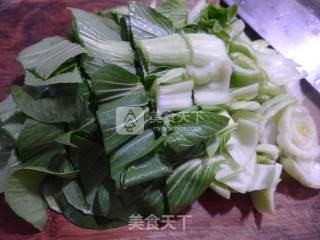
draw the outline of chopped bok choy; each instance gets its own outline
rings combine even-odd
[[[105,229],[127,224],[133,214],[142,216],[175,214],[194,202],[209,188],[228,200],[235,193],[249,193],[255,208],[262,213],[274,213],[276,209],[276,188],[281,180],[282,169],[304,186],[320,189],[320,149],[316,126],[308,111],[302,104],[301,94],[294,90],[299,80],[305,76],[297,64],[283,57],[262,40],[252,41],[245,32],[245,23],[237,18],[237,5],[225,8],[217,4],[211,5],[205,0],[199,0],[188,10],[188,0],[163,0],[158,5],[155,1],[150,6],[140,3],[133,2],[128,5],[100,11],[98,14],[72,8],[73,24],[69,40],[58,36],[47,38],[23,50],[17,57],[25,73],[24,86],[11,86],[10,94],[0,105],[0,140],[1,146],[0,189],[9,207],[20,217],[41,231],[48,222],[47,207],[61,214],[71,222],[82,227],[94,229]]]

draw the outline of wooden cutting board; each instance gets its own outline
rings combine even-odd
[[[284,175],[284,179],[278,188],[276,196],[277,210],[275,215],[262,215],[253,210],[250,198],[246,195],[235,194],[230,201],[224,199],[209,190],[196,202],[191,206],[183,211],[182,214],[192,215],[192,219],[187,222],[185,231],[182,227],[182,221],[177,221],[174,225],[176,230],[171,229],[150,231],[142,230],[129,230],[127,226],[101,231],[95,231],[82,229],[69,223],[63,216],[50,212],[49,224],[43,232],[39,233],[12,213],[8,208],[1,197],[0,202],[0,239],[13,240],[43,239],[47,240],[64,239],[62,240],[84,239],[88,240],[99,239],[193,239],[225,240],[229,239],[246,240],[251,239],[278,240],[301,240],[320,239],[320,198],[319,191],[308,189],[303,187],[289,177]],[[100,10],[127,3],[127,1],[103,0],[98,1],[88,0],[0,0],[0,96],[2,100],[8,93],[9,86],[14,83],[21,83],[23,79],[22,70],[15,60],[18,53],[24,48],[46,37],[57,35],[67,36],[71,23],[71,17],[66,7],[76,7],[94,11]],[[305,104],[308,106],[320,130],[320,98],[304,83],[303,89],[307,97]]]

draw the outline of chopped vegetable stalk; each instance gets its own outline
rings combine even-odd
[[[234,53],[238,52],[245,55],[246,56],[250,58],[254,61],[256,62],[256,55],[254,50],[251,46],[251,45],[245,42],[241,41],[232,41],[230,44],[229,49],[229,53]]]
[[[247,159],[246,164],[240,168],[234,159],[229,158],[225,164],[221,164],[219,169],[217,172],[215,177],[217,181],[231,188],[231,189],[240,193],[245,193],[247,192],[253,176],[254,174],[255,167],[256,163],[256,157],[255,153],[250,159]]]
[[[259,212],[263,214],[264,213],[274,213],[275,211],[275,202],[274,197],[276,189],[276,186],[275,186],[268,189],[267,189],[256,191],[251,192],[250,195],[255,209]]]
[[[238,110],[257,111],[260,107],[260,104],[258,102],[254,101],[237,101],[239,102],[235,102],[231,103],[229,107],[231,111]]]
[[[191,64],[195,66],[202,67],[207,65],[214,61],[219,65],[229,60],[224,42],[220,39],[212,35],[201,33],[195,34],[187,34],[183,35],[188,45],[192,52],[192,59]]]
[[[154,82],[151,89],[151,93],[156,96],[157,108],[157,115],[161,115],[163,113],[169,111],[174,111],[183,110],[192,107],[193,103],[192,98],[192,90],[194,86],[194,82],[188,79],[186,72],[184,68],[177,68],[168,71]]]
[[[218,89],[212,89],[208,88],[208,85],[203,86],[205,87],[198,87],[194,89],[194,96],[195,104],[199,105],[200,106],[210,106],[226,104],[231,102],[231,98],[230,94],[226,92],[222,92]]]
[[[187,72],[191,79],[194,79],[196,85],[198,85],[194,90],[194,95],[195,103],[200,106],[211,106],[230,103],[231,101],[231,97],[229,91],[230,78],[232,73],[231,63],[226,53],[224,42],[216,37],[205,34],[186,34],[184,36],[189,45],[192,50],[192,59],[191,64],[187,66]]]
[[[262,153],[268,155],[271,159],[276,160],[279,158],[280,154],[280,150],[276,145],[270,144],[259,144],[256,149],[258,153]]]
[[[226,146],[227,151],[239,167],[240,166],[244,166],[249,159],[256,153],[256,147],[258,143],[258,124],[252,121],[240,119],[239,124],[237,128],[229,141]]]
[[[260,164],[275,164],[276,162],[276,160],[272,159],[269,155],[262,153],[257,153],[257,163]]]
[[[291,105],[286,108],[280,119],[278,128],[279,132],[277,139],[278,143],[280,147],[284,152],[288,156],[292,156],[298,161],[313,161],[320,156],[320,149],[317,132],[315,124],[308,111],[304,106],[300,105]]]
[[[320,189],[320,165],[319,160],[318,160],[311,162],[306,161],[306,162],[301,161],[301,159],[298,160],[293,158],[287,157],[281,157],[281,162],[285,171],[292,177],[296,180],[303,185],[307,187],[316,189]]]
[[[259,84],[257,83],[243,87],[237,88],[231,90],[231,96],[236,100],[245,100],[249,101],[255,98],[258,94],[259,88]]]
[[[282,171],[282,165],[277,163],[275,164],[256,164],[254,174],[249,187],[248,191],[254,191],[272,188],[273,187],[277,185],[280,180],[280,176]]]
[[[225,199],[230,199],[231,195],[231,192],[229,188],[218,182],[214,180],[211,184],[210,187],[213,191],[214,191],[219,195],[222,197],[227,198]]]
[[[231,24],[232,25],[227,26],[225,30],[229,35],[231,39],[233,39],[242,40],[243,42],[247,42],[249,41],[244,41],[238,36],[240,36],[245,33],[243,32],[245,28],[245,24],[242,20],[238,19]]]
[[[193,88],[194,82],[190,80],[186,81],[172,84],[170,85],[160,86],[158,92],[159,95],[166,95],[175,94],[183,92],[190,92],[190,95]]]
[[[261,143],[265,143],[276,144],[276,140],[278,132],[278,123],[281,112],[281,111],[289,105],[295,102],[295,99],[286,94],[284,94],[276,97],[264,103],[259,110],[258,113],[262,115],[262,118],[260,124],[260,141]]]
[[[90,53],[90,60],[87,62],[85,62],[85,67],[88,68],[88,73],[93,74],[106,64],[118,64],[129,70],[131,70],[133,62],[133,52],[129,43],[129,42],[122,41],[104,40],[100,40],[94,39],[90,37],[83,36],[82,39]]]
[[[258,64],[267,74],[271,82],[279,86],[282,86],[292,82],[295,82],[305,77],[306,74],[297,70],[299,66],[291,60],[285,58],[274,50],[268,47],[268,43],[263,41],[259,40],[252,43],[254,50],[255,48]]]
[[[235,53],[231,53],[230,56],[233,62],[233,73],[231,82],[231,86],[234,87],[242,87],[250,85],[261,81],[263,76],[261,71],[254,61],[242,53],[237,52]]]
[[[262,118],[260,114],[256,112],[241,110],[239,111],[235,111],[232,116],[235,121],[240,121],[238,120],[243,119],[255,122],[259,124],[260,121],[262,121]]]
[[[248,191],[252,178],[254,174],[256,163],[256,148],[258,141],[258,124],[254,122],[242,119],[241,119],[237,128],[233,133],[230,140],[228,141],[226,146],[226,150],[230,157],[226,157],[226,162],[220,165],[215,177],[217,181],[221,182],[237,192],[244,193]]]
[[[193,65],[188,65],[187,68],[187,72],[190,77],[190,78],[194,79],[195,83],[198,85],[202,85],[210,82],[214,82],[216,81],[220,82],[225,85],[225,88],[229,89],[230,78],[232,73],[232,69],[230,63],[224,60],[228,60],[226,59],[219,59],[217,58],[208,64],[204,66],[200,67]]]
[[[175,111],[187,109],[191,107],[192,107],[193,103],[192,98],[193,81],[184,81],[186,82],[182,82],[173,84],[166,86],[160,86],[157,96],[157,115],[160,115],[165,112],[170,111]]]
[[[167,36],[151,39],[139,40],[135,40],[136,46],[142,51],[143,55],[148,63],[151,63],[157,65],[186,66],[190,62],[191,58],[191,53],[185,41],[181,35],[177,34],[172,34]]]
[[[161,85],[167,85],[180,82],[187,80],[188,76],[187,78],[186,70],[183,68],[176,68],[171,70],[170,70],[164,74],[164,75],[159,78],[156,79],[151,88],[151,93],[155,95]]]

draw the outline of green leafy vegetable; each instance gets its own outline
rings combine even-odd
[[[18,108],[16,104],[15,104],[11,95],[9,95],[4,101],[0,103],[0,133],[2,133],[5,137],[5,139],[3,139],[3,142],[7,142],[13,144],[16,140],[21,130],[26,119],[26,117]],[[1,144],[2,148],[5,145]]]
[[[93,87],[95,92],[96,97],[98,102],[105,102],[129,95],[133,92],[139,89],[143,88],[139,77],[116,65],[107,64],[103,67],[92,76]]]
[[[147,130],[145,133],[134,138],[129,142],[114,153],[110,159],[111,176],[115,181],[118,188],[125,188],[146,182],[169,174],[172,170],[171,166],[164,158],[163,154],[161,154],[161,149],[164,138],[160,138],[156,140],[154,134],[151,130]]]
[[[97,112],[97,115],[102,132],[103,136],[103,140],[105,148],[106,153],[109,154],[132,137],[132,135],[122,135],[117,133],[117,128],[122,127],[122,129],[125,125],[124,123],[117,127],[116,120],[116,114],[117,110],[121,107],[139,107],[143,109],[140,115],[136,116],[136,123],[139,119],[143,119],[143,123],[145,120],[145,115],[148,111],[147,107],[148,101],[147,93],[143,90],[139,90],[129,95],[121,98],[107,103],[101,104]],[[144,128],[144,125],[139,127],[140,128]]]
[[[20,53],[18,59],[26,71],[28,71],[38,78],[43,80],[47,80],[60,66],[68,60],[77,56],[77,55],[87,53],[87,51],[80,46],[74,43],[72,43],[60,37],[50,37],[52,38],[47,38],[27,48]]]
[[[61,127],[53,126],[54,125],[49,125],[34,121],[28,121],[24,126],[21,131],[17,140],[17,144],[16,145],[19,155],[21,155],[21,160],[26,160],[39,153],[44,151],[48,149],[49,144],[54,142],[54,139],[63,132]]]
[[[200,17],[200,25],[201,25],[206,29],[225,41],[228,42],[230,38],[230,36],[226,31],[225,29],[236,20],[237,10],[238,12],[238,7],[235,5],[233,5],[228,8],[223,8],[217,7],[213,5],[207,5],[202,11]]]
[[[36,76],[29,72],[26,72],[25,81],[25,85],[34,86],[41,86],[58,84],[67,83],[81,83],[83,82],[79,71],[77,67],[75,67],[72,71],[63,73],[50,77],[48,80],[44,81],[43,80],[36,77]]]
[[[209,186],[212,182],[214,173],[216,169],[216,166],[214,161],[203,159],[195,159],[187,162],[175,169],[173,173],[169,177],[166,182],[166,188],[168,196],[168,200],[170,209],[170,213],[176,213],[181,210],[188,205],[198,198]]]
[[[72,122],[76,120],[83,106],[82,101],[77,97],[73,96],[65,97],[49,98],[35,99],[25,91],[22,87],[16,86],[11,86],[11,93],[14,101],[17,105],[19,109],[27,115],[41,122],[50,123]]]
[[[253,41],[246,35],[244,22],[236,17],[237,6],[221,7],[219,1],[211,5],[205,0],[197,0],[193,6],[186,0],[164,0],[158,7],[154,0],[150,6],[133,2],[127,6],[101,11],[96,14],[72,8],[73,24],[70,36],[74,43],[59,37],[47,38],[23,50],[18,58],[25,71],[24,86],[12,86],[11,93],[0,105],[0,192],[4,192],[5,200],[16,214],[41,231],[48,222],[46,207],[64,215],[70,222],[82,227],[97,229],[116,227],[130,222],[132,214],[146,217],[152,214],[160,218],[164,215],[177,213],[194,201],[209,187],[224,198],[231,199],[231,193],[249,193],[256,209],[262,213],[273,213],[275,209],[274,194],[283,169],[290,175],[305,186],[319,189],[320,151],[316,126],[309,113],[302,105],[301,94],[293,90],[304,73],[298,70],[298,65],[280,55],[269,47],[264,40]]]
[[[129,4],[129,11],[130,23],[132,32],[134,39],[144,39],[167,36],[175,32],[173,24],[170,20],[152,8],[147,6],[142,3],[133,2]]]
[[[191,59],[191,53],[185,41],[181,35],[177,34],[172,34],[170,35],[165,35],[161,37],[157,38],[136,40],[135,41],[136,46],[141,50],[144,57],[147,63],[157,65],[161,65],[178,67],[187,65]]]
[[[175,28],[180,28],[186,25],[186,22],[188,13],[187,8],[188,0],[163,0],[165,1],[161,1],[161,3],[158,9],[158,11],[162,13],[162,14],[170,19],[173,23]]]
[[[203,143],[207,143],[210,139],[215,137],[218,132],[224,128],[225,128],[228,122],[228,118],[225,117],[212,112],[204,111],[199,112],[195,112],[185,113],[179,114],[173,117],[170,121],[170,128],[173,132],[169,134],[166,141],[170,149],[177,153],[184,153],[196,145]]]
[[[6,201],[14,212],[19,216],[28,222],[30,222],[36,229],[42,230],[45,226],[47,222],[48,218],[43,200],[42,199],[39,190],[40,184],[44,178],[48,175],[54,175],[62,177],[72,178],[76,176],[77,172],[70,172],[60,173],[49,171],[43,168],[33,167],[27,167],[25,168],[19,169],[12,173],[8,179],[6,184],[5,191],[5,197]]]
[[[100,17],[94,14],[78,9],[71,8],[71,11],[74,17],[74,28],[73,30],[77,38],[84,47],[88,50],[89,54],[88,58],[83,59],[83,64],[86,71],[89,75],[93,74],[106,64],[116,64],[134,73],[134,65],[133,52],[129,42],[121,41],[121,29],[113,20]]]

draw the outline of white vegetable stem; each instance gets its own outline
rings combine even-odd
[[[299,67],[296,63],[291,60],[285,58],[274,50],[268,47],[268,43],[262,40],[257,41],[251,42],[256,53],[258,64],[267,74],[271,82],[279,86],[285,85],[289,83],[298,81],[306,76],[305,72],[298,71]]]
[[[285,154],[286,155],[280,159],[286,172],[298,181],[303,185],[312,188],[320,189],[320,146],[319,146],[317,130],[315,124],[308,111],[303,105],[291,105],[285,110],[280,119],[279,124],[279,134],[277,138],[279,145]]]
[[[191,52],[184,39],[180,34],[174,34],[159,38],[139,40],[135,40],[135,43],[139,48],[142,52],[147,62],[157,65],[165,65],[182,66],[186,66],[190,62],[191,58]]]
[[[194,86],[194,82],[192,80],[188,80],[185,69],[179,68],[170,70],[165,74],[154,82],[151,89],[152,94],[156,96],[157,108],[157,115],[161,116],[160,115],[165,112],[170,111],[177,111],[186,109],[192,107],[193,103],[192,98],[192,90]]]
[[[300,105],[292,105],[287,107],[280,119],[279,126],[279,134],[277,140],[279,145],[286,155],[295,157],[297,161],[312,161],[319,157],[320,151],[320,147],[318,141],[317,130],[315,124],[308,111],[304,106]]]

